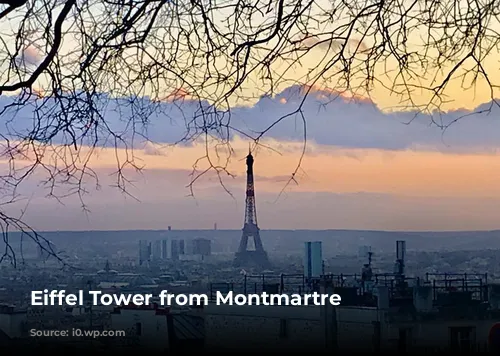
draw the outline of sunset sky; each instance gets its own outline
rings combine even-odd
[[[299,164],[304,145],[303,125],[300,117],[290,117],[268,132],[258,147],[254,147],[258,222],[261,229],[359,229],[392,230],[479,230],[500,229],[497,209],[500,205],[500,161],[498,157],[500,126],[500,108],[493,106],[491,112],[465,117],[444,131],[432,124],[429,116],[400,110],[402,98],[386,89],[394,82],[395,74],[386,76],[381,72],[386,63],[380,63],[377,79],[369,94],[358,91],[347,93],[326,105],[339,89],[334,78],[314,86],[303,109],[307,122],[307,142],[305,154],[293,183],[289,180]],[[77,195],[60,201],[46,198],[47,191],[40,183],[46,177],[39,170],[18,188],[25,200],[3,208],[17,216],[25,208],[24,219],[38,230],[163,229],[170,225],[175,229],[211,229],[216,222],[220,229],[240,229],[243,223],[245,176],[244,158],[249,148],[249,141],[235,132],[231,137],[232,152],[227,169],[235,177],[222,173],[222,182],[229,192],[224,189],[212,170],[193,185],[194,196],[190,196],[189,184],[194,163],[206,154],[204,142],[170,146],[184,134],[184,117],[191,117],[196,107],[185,88],[175,89],[179,83],[173,80],[162,85],[155,99],[161,96],[164,115],[152,118],[146,134],[152,142],[135,142],[135,163],[144,168],[140,174],[131,169],[124,169],[125,177],[133,181],[127,191],[133,198],[113,187],[118,158],[122,161],[131,152],[109,147],[100,148],[87,165],[99,175],[100,190],[88,181],[84,202],[90,212],[85,214]],[[232,98],[232,126],[247,132],[261,131],[280,117],[297,109],[305,89],[296,83],[319,67],[324,48],[317,48],[292,69],[273,91],[273,96],[259,97],[270,89],[255,74],[245,82],[240,93]],[[496,89],[492,92],[484,79],[480,79],[470,89],[471,77],[460,76],[475,64],[466,61],[445,89],[440,113],[433,113],[433,118],[445,124],[469,113],[489,108],[491,97],[499,94]],[[33,68],[44,57],[39,48],[45,48],[34,40],[22,52],[22,63]],[[431,86],[445,76],[452,63],[411,79],[416,84]],[[4,115],[0,126],[14,125],[17,131],[30,126],[31,108],[27,105],[11,124]],[[493,78],[499,78],[498,50],[483,58],[484,70]],[[78,43],[67,34],[60,51],[67,56],[78,54]],[[229,151],[217,152],[212,146],[208,154],[214,164],[224,164]],[[416,105],[428,103],[430,91],[416,91],[411,95]],[[116,112],[110,106],[104,115],[110,125],[122,125]],[[43,76],[34,84],[42,97],[49,84]],[[13,16],[10,24],[4,22],[0,28],[2,36],[14,28],[18,20]],[[188,94],[183,101],[172,103],[171,92]],[[410,39],[412,48],[418,49],[420,31],[416,31]],[[8,96],[0,96],[0,108],[11,100]],[[361,45],[368,48],[374,44],[367,37]],[[199,162],[198,171],[208,167],[205,160]],[[351,47],[360,42],[354,35],[350,40]],[[0,164],[7,169],[7,159],[0,159]],[[281,68],[277,65],[272,69],[278,74]],[[84,146],[80,156],[90,151]],[[357,87],[355,77],[351,86]]]
[[[329,93],[316,92],[306,103],[305,112],[308,119],[308,138],[306,155],[297,174],[297,184],[286,185],[297,165],[303,146],[300,119],[290,119],[269,133],[261,146],[254,151],[255,162],[258,220],[262,229],[322,229],[453,230],[498,229],[497,209],[500,201],[498,145],[497,134],[500,130],[499,111],[495,107],[490,115],[479,115],[457,122],[445,132],[430,125],[427,116],[419,117],[409,125],[405,124],[412,115],[400,113],[385,114],[369,101],[355,101],[339,98],[324,109],[320,108],[321,98]],[[135,147],[135,162],[145,168],[141,175],[126,169],[125,176],[134,182],[128,191],[135,199],[124,195],[114,188],[113,173],[116,169],[116,154],[113,148],[102,148],[88,164],[99,174],[101,189],[97,192],[89,184],[89,194],[83,198],[91,213],[84,215],[77,197],[66,198],[63,205],[55,200],[45,198],[45,190],[37,184],[44,175],[33,176],[19,191],[30,198],[25,218],[40,230],[107,229],[162,229],[170,225],[178,229],[212,228],[215,221],[220,229],[237,229],[242,227],[244,200],[245,170],[244,158],[248,151],[249,141],[234,135],[231,145],[234,150],[228,168],[235,178],[222,174],[223,182],[234,198],[223,189],[214,173],[209,173],[194,184],[194,197],[188,197],[193,162],[204,155],[205,146],[201,143],[172,147],[165,144],[182,133],[181,126],[159,117],[149,128],[150,138],[156,142]],[[263,98],[252,107],[234,109],[234,126],[260,129],[292,107],[296,91],[290,88],[274,98]],[[27,201],[10,207],[8,211],[18,212],[27,205]],[[442,119],[451,120],[464,112],[446,114]],[[221,151],[221,164],[226,155]],[[122,159],[126,152],[118,151]],[[202,162],[199,171],[207,164]]]

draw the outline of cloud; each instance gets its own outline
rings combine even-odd
[[[500,122],[494,118],[500,113],[500,109],[495,107],[490,115],[485,114],[468,117],[454,124],[445,132],[435,126],[430,125],[431,117],[412,113],[385,113],[368,101],[356,99],[349,100],[335,92],[314,90],[304,105],[303,111],[307,120],[307,135],[310,140],[323,145],[331,145],[348,148],[373,148],[391,150],[436,150],[446,152],[496,152],[498,145],[497,133],[500,129]],[[263,130],[275,120],[295,110],[301,102],[300,88],[292,86],[274,98],[264,97],[253,107],[234,112],[235,119],[257,131]],[[269,135],[277,139],[298,141],[303,139],[302,121],[298,114],[281,122]],[[438,119],[446,124],[467,113],[462,111],[446,113]],[[286,105],[279,103],[282,98],[286,98]]]
[[[369,50],[368,46],[360,40],[356,39],[349,39],[346,47],[345,41],[338,40],[334,40],[330,38],[315,36],[308,35],[301,40],[302,50],[319,49],[325,51],[331,51],[340,49],[345,46],[347,50],[354,51],[354,49],[358,53],[362,53]]]
[[[382,111],[372,102],[352,94],[335,92],[329,89],[313,88],[303,107],[303,111],[307,121],[307,140],[318,144],[347,148],[360,148],[367,149],[436,151],[456,153],[469,153],[476,152],[496,154],[499,144],[500,121],[496,119],[500,113],[500,108],[494,106],[490,114],[484,113],[465,118],[455,123],[445,132],[433,125],[429,116],[406,112],[387,113]],[[200,120],[200,103],[187,99],[173,103],[169,101],[152,103],[145,97],[137,105],[148,107],[154,105],[143,133],[153,142],[171,144],[180,140],[187,135],[185,122],[193,119]],[[274,97],[264,96],[252,107],[233,107],[231,118],[231,126],[239,130],[250,133],[263,131],[283,116],[296,110],[301,102],[305,88],[300,86],[292,86]],[[130,121],[136,120],[134,127],[140,130],[142,122],[137,121],[136,112],[124,98],[111,103],[104,112],[108,125],[119,132],[123,132],[122,137],[131,141],[132,135]],[[292,115],[282,121],[267,133],[266,137],[281,141],[290,141],[301,142],[304,138],[303,123],[300,115]],[[0,125],[0,133],[14,132],[21,133],[30,130],[32,109],[29,105],[16,113],[16,120],[9,121],[8,116],[4,116]],[[443,114],[435,119],[446,124],[469,112],[462,110]],[[12,99],[4,96],[0,100],[0,107],[8,104]],[[484,104],[476,110],[484,110],[488,104]],[[54,142],[61,142],[61,137],[56,137]]]
[[[39,53],[37,49],[32,46],[28,46],[20,53],[18,57],[16,57],[16,64],[19,66],[28,68],[32,67],[36,65],[40,62],[41,58]]]

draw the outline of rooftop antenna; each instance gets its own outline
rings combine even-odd
[[[374,254],[373,252],[369,251],[368,254],[368,266],[371,266],[372,262],[372,258]]]
[[[368,263],[364,264],[362,269],[361,278],[363,291],[365,290],[365,286],[364,282],[367,282],[372,281],[373,272],[371,267],[372,261],[373,251],[372,253],[371,248],[370,246],[370,250],[367,251],[366,255],[368,259]]]
[[[406,241],[402,240],[398,240],[397,242],[396,240],[396,270],[395,272],[397,275],[404,276],[405,272],[405,268],[406,246]]]
[[[405,268],[406,246],[406,241],[402,240],[398,240],[396,243],[396,259],[395,268],[394,272],[396,280],[396,288],[401,290],[405,288]]]

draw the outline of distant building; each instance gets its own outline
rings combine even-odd
[[[204,256],[197,254],[186,254],[184,255],[179,255],[179,260],[182,261],[193,261],[200,262],[204,260]]]
[[[163,239],[162,241],[161,239],[161,259],[165,260],[166,259],[167,259],[169,255],[168,252],[169,252],[168,245],[168,241],[167,239]]]
[[[179,260],[179,256],[185,254],[185,244],[184,240],[180,240],[174,239],[171,242],[170,258],[174,260]]]
[[[185,253],[185,241],[183,240],[179,240],[179,253],[180,255],[184,255]]]
[[[187,254],[205,256],[210,256],[211,254],[211,240],[203,238],[198,238],[191,240],[189,243],[189,253]]]
[[[164,260],[172,258],[172,245],[168,242],[172,242],[167,239],[160,239],[162,240],[157,240],[152,243],[151,246],[151,259],[155,261]]]
[[[318,241],[319,242],[305,242],[304,265],[304,274],[306,278],[315,278],[320,277],[323,273],[322,245],[322,243]]]
[[[157,240],[152,243],[151,254],[151,256],[152,260],[157,261],[161,260],[162,258],[162,249],[161,251],[162,246],[162,242],[161,240]]]
[[[113,279],[117,277],[118,271],[111,269],[111,266],[108,260],[106,263],[104,267],[104,269],[98,271],[97,274],[100,278],[105,280],[108,279]]]
[[[139,243],[139,264],[142,265],[142,264],[150,261],[151,253],[151,243],[145,240],[140,240]]]

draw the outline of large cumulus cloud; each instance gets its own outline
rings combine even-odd
[[[433,150],[457,152],[496,152],[500,130],[499,107],[493,106],[491,111],[485,110],[491,106],[485,103],[472,111],[481,113],[466,117],[456,122],[445,131],[431,124],[431,117],[424,115],[416,115],[412,112],[384,112],[369,100],[348,99],[333,92],[325,90],[312,90],[302,109],[307,121],[307,139],[319,144],[336,146],[346,148],[371,148],[393,150]],[[299,86],[292,86],[273,97],[265,96],[249,107],[237,107],[232,109],[231,126],[248,133],[259,132],[265,129],[275,121],[297,109],[303,98],[304,88]],[[134,126],[155,143],[175,143],[186,135],[185,121],[199,114],[200,103],[188,100],[174,102],[167,100],[159,105],[157,112],[151,115],[145,127]],[[131,138],[132,134],[128,119],[134,117],[134,109],[125,99],[110,102],[105,111],[106,124],[125,138]],[[268,137],[285,141],[299,141],[304,139],[303,123],[299,115],[291,115],[267,133]],[[0,133],[24,133],[32,128],[32,107],[26,106],[15,114],[15,120],[10,120],[10,116],[4,116],[0,122]],[[469,113],[463,110],[434,115],[434,119],[446,125]],[[11,99],[7,97],[0,97],[0,107],[8,104]],[[140,107],[148,106],[148,99],[144,98],[140,100]]]

